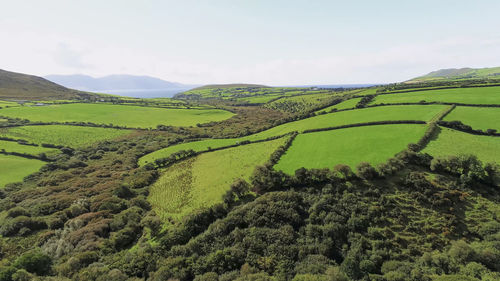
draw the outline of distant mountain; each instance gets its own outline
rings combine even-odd
[[[443,69],[431,72],[428,74],[406,81],[408,83],[427,82],[434,81],[453,80],[476,79],[500,79],[500,67],[495,67],[493,68],[459,68]]]
[[[76,74],[78,75],[51,75],[45,76],[45,78],[56,83],[69,87],[82,90],[100,91],[101,90],[136,90],[159,89],[182,88],[190,87],[191,86],[178,83],[166,81],[161,79],[148,76],[120,75],[112,75],[96,78],[86,75]]]
[[[2,70],[0,69],[0,99],[23,100],[33,100],[56,99],[71,99],[87,97],[93,94],[91,94],[67,88],[45,79],[41,77],[19,73]]]

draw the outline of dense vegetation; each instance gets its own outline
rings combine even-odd
[[[499,87],[470,87],[471,80],[462,85],[455,81],[442,81],[438,84],[398,84],[362,89],[273,88],[256,85],[239,85],[203,87],[178,95],[176,99],[135,99],[112,96],[95,96],[46,100],[33,98],[31,103],[8,100],[0,102],[0,245],[0,280],[151,280],[385,280],[500,280],[500,139],[497,131]]]

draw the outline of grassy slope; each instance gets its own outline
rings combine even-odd
[[[447,102],[454,103],[477,104],[500,104],[500,87],[481,87],[477,88],[463,88],[422,91],[405,93],[380,95],[376,97],[373,103],[375,104],[386,103],[396,103],[411,102],[416,103],[424,100],[427,102]]]
[[[56,125],[46,125],[44,126],[31,126],[15,127],[7,129],[0,129],[0,136],[3,136],[18,139],[22,139],[39,144],[45,143],[73,147],[81,147],[95,143],[100,141],[113,139],[125,135],[130,134],[131,130],[123,130],[108,128],[74,126]]]
[[[284,143],[285,139],[281,138],[273,141],[251,144],[203,154],[185,161],[180,162],[164,170],[163,175],[152,187],[148,198],[157,214],[164,219],[170,218],[178,219],[196,209],[211,206],[222,201],[222,196],[229,188],[231,183],[238,178],[248,179],[253,171],[255,166],[264,164],[278,147]]]
[[[181,126],[193,126],[199,123],[204,123],[212,121],[219,121],[227,119],[233,116],[231,112],[213,109],[207,110],[181,109],[165,109],[149,107],[130,106],[126,106],[103,104],[67,104],[63,105],[57,105],[34,107],[11,108],[1,109],[0,114],[5,116],[23,118],[33,121],[50,122],[54,121],[61,122],[71,121],[76,122],[91,122],[101,124],[111,124],[130,127],[143,127],[141,128],[155,127],[160,124],[164,125]]]
[[[361,99],[362,98],[354,98],[342,102],[338,104],[334,105],[318,111],[316,112],[329,112],[334,109],[339,110],[346,109],[355,108],[357,104]]]
[[[56,150],[56,149],[42,147],[40,146],[22,145],[12,141],[6,141],[0,140],[0,151],[4,150],[7,152],[15,152],[28,154],[33,155],[37,155],[41,153],[49,153]]]
[[[433,81],[452,80],[474,78],[487,78],[500,79],[500,67],[495,67],[491,68],[485,68],[475,69],[471,68],[451,69],[443,69],[432,72],[426,75],[415,78],[408,81],[409,82],[420,82]]]
[[[500,163],[500,138],[498,137],[482,136],[474,135],[446,128],[442,128],[436,140],[431,141],[422,152],[428,153],[434,156],[441,156],[465,154],[475,154],[482,162],[495,162]]]
[[[416,120],[429,121],[437,114],[443,110],[446,106],[436,105],[412,105],[410,106],[387,106],[353,110],[321,115],[284,124],[256,134],[240,138],[230,139],[212,139],[180,144],[165,148],[144,156],[139,160],[139,164],[143,165],[156,159],[166,157],[175,152],[192,149],[196,151],[200,151],[207,150],[208,147],[215,148],[234,144],[240,141],[249,140],[255,141],[296,131],[302,132],[307,129],[313,129],[330,127],[363,122],[395,120]]]
[[[37,171],[46,163],[38,160],[29,159],[8,155],[0,155],[0,188],[3,188],[5,184],[15,182],[22,181],[24,177]]]
[[[0,69],[0,98],[23,100],[61,99],[71,99],[83,96],[89,96],[89,94],[66,88],[40,77],[18,73],[6,71]]]
[[[423,135],[426,129],[425,125],[383,125],[360,127],[320,132],[304,134],[298,135],[288,150],[282,157],[274,169],[285,171],[287,173],[292,173],[297,169],[302,167],[309,168],[332,168],[337,164],[345,164],[355,168],[359,162],[368,162],[372,164],[382,163],[399,152],[405,149],[408,143],[416,143]]]
[[[445,121],[454,121],[459,120],[463,123],[469,125],[474,129],[480,129],[484,130],[491,129],[496,129],[500,131],[500,108],[491,108],[469,107],[456,107],[453,111],[444,118]]]

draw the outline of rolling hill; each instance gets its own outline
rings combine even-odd
[[[86,75],[77,74],[73,75],[50,75],[43,77],[53,82],[72,88],[82,90],[95,91],[112,90],[153,89],[185,88],[191,87],[191,85],[186,85],[184,84],[166,81],[158,78],[147,76],[121,75],[110,75],[97,78]]]
[[[414,83],[435,81],[452,80],[478,79],[500,79],[500,67],[495,67],[491,68],[458,68],[442,69],[434,71],[422,76],[414,78],[405,83]]]
[[[57,99],[78,99],[90,96],[91,94],[67,88],[45,79],[41,77],[19,73],[2,70],[0,68],[0,98],[4,99],[19,100],[41,100],[43,99],[48,100]]]

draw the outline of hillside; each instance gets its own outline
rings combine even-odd
[[[494,67],[492,68],[477,68],[479,69],[471,68],[459,68],[443,69],[431,72],[423,76],[417,77],[405,82],[407,83],[415,83],[437,81],[455,80],[476,79],[496,79],[500,80],[500,67]]]
[[[388,86],[353,89],[336,89],[253,87],[205,88],[190,91],[183,99],[135,99],[117,96],[101,97],[95,102],[46,101],[44,106],[0,101],[0,155],[0,280],[83,281],[169,281],[250,281],[303,281],[358,280],[397,281],[500,280],[500,86],[459,81],[456,86],[448,88],[406,84],[407,88],[395,90]]]
[[[24,74],[0,70],[0,99],[22,100],[65,99],[79,99],[91,96],[91,94],[69,89],[40,77]]]
[[[122,90],[129,90],[140,89],[145,90],[179,88],[187,88],[191,85],[184,85],[184,84],[166,81],[158,78],[147,76],[123,75],[110,75],[97,78],[86,75],[74,74],[76,75],[49,75],[44,77],[46,79],[64,86],[76,89],[88,91]]]

